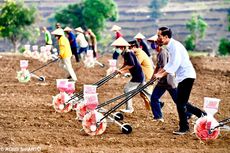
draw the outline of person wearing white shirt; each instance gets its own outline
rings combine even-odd
[[[178,131],[174,131],[173,133],[179,135],[185,134],[189,132],[189,124],[187,120],[187,116],[186,113],[187,111],[192,113],[199,117],[203,116],[201,115],[206,115],[206,113],[199,109],[200,108],[195,107],[189,103],[188,102],[192,87],[194,82],[196,78],[196,73],[194,68],[189,58],[189,56],[186,49],[185,48],[181,43],[177,41],[172,38],[172,32],[170,28],[164,27],[160,27],[162,28],[159,28],[157,33],[158,37],[158,41],[164,45],[166,45],[166,49],[168,50],[169,54],[169,60],[167,64],[159,71],[154,76],[157,78],[162,78],[162,77],[167,75],[168,74],[176,74],[176,80],[178,84],[176,106],[177,104],[177,109],[179,116],[179,129]]]
[[[80,47],[78,51],[78,53],[81,57],[82,59],[83,57],[82,53],[85,53],[86,55],[88,47],[88,43],[85,38],[83,29],[80,27],[79,27],[75,29],[77,35],[76,40]]]

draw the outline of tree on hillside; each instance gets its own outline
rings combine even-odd
[[[204,38],[206,34],[206,30],[208,26],[208,25],[200,15],[193,15],[191,19],[187,21],[186,26],[186,27],[190,32],[190,34],[186,37],[185,41],[185,45],[188,50],[194,50],[196,46],[196,45],[200,40],[204,39]]]
[[[160,9],[167,5],[168,1],[169,0],[152,0],[149,7],[150,7],[151,11],[151,17],[156,20],[158,18],[163,14],[161,12]]]
[[[230,40],[226,38],[222,38],[220,41],[219,48],[218,46],[218,51],[220,54],[221,55],[230,55]],[[229,8],[227,17],[228,25],[227,24],[228,27],[228,31],[230,31],[230,10]]]
[[[115,21],[118,17],[117,5],[116,4],[113,0],[85,0],[80,3],[72,5],[70,5],[66,8],[55,14],[55,19],[56,21],[61,23],[65,26],[70,26],[75,28],[81,26],[79,27],[86,28],[84,27],[91,28],[94,32],[100,40],[101,32],[104,30],[106,23],[107,20]]]
[[[29,26],[33,24],[35,20],[36,14],[36,9],[33,7],[27,8],[29,7],[25,7],[23,2],[17,2],[13,0],[7,0],[4,4],[0,9],[0,35],[1,37],[9,39],[12,43],[14,47],[14,51],[16,52],[17,51],[20,44],[23,40],[28,40],[33,32],[30,30],[32,30]]]

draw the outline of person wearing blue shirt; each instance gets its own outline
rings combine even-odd
[[[68,27],[67,26],[64,30],[65,33],[66,31],[67,37],[68,38],[71,48],[72,54],[75,56],[76,62],[80,62],[77,52],[78,45],[76,41],[76,38],[73,32],[72,33],[72,29]]]

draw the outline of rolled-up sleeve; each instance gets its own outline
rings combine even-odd
[[[173,74],[176,72],[179,67],[181,63],[181,56],[178,49],[175,48],[175,46],[171,48],[170,49],[170,53],[169,51],[170,55],[169,58],[169,62],[165,65],[163,69],[168,73]]]

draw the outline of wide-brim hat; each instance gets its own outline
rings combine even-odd
[[[80,27],[79,27],[74,30],[82,33],[84,33],[83,29]]]
[[[143,34],[139,33],[133,38],[136,39],[144,39],[145,37]]]
[[[63,29],[59,28],[60,29],[57,29],[52,32],[51,33],[51,34],[56,35],[63,36],[64,34],[64,33]]]
[[[121,30],[121,27],[117,26],[118,25],[113,25],[113,28],[112,26],[111,31],[116,31]]]
[[[64,31],[68,31],[66,32],[71,31],[73,30],[69,27],[65,27]]]
[[[147,39],[149,41],[157,41],[158,37],[159,36],[155,35]]]
[[[112,46],[116,46],[114,47],[119,46],[130,46],[130,44],[122,37],[120,37],[114,41],[111,45]]]

